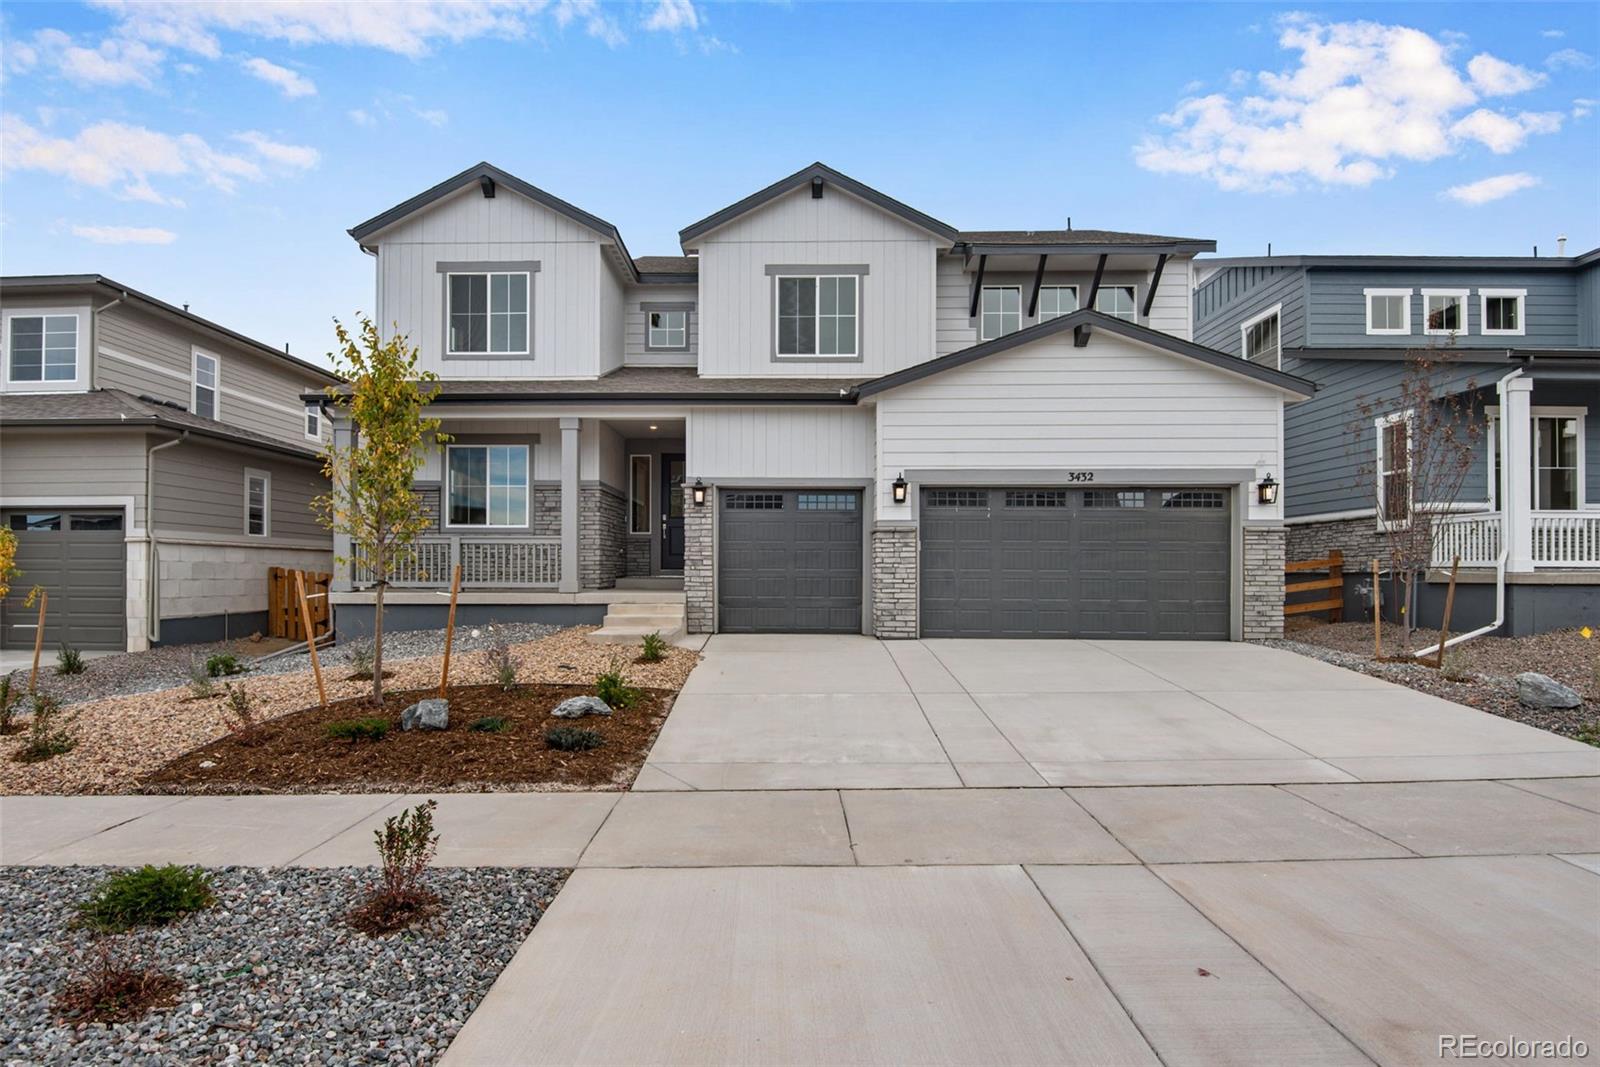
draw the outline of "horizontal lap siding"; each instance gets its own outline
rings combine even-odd
[[[1306,345],[1311,347],[1354,346],[1404,349],[1429,346],[1487,348],[1526,347],[1570,347],[1579,343],[1577,279],[1573,273],[1549,270],[1513,271],[1384,270],[1340,271],[1323,269],[1310,272],[1311,304]],[[1411,288],[1411,335],[1367,335],[1364,290],[1368,288]],[[1482,336],[1480,289],[1525,289],[1525,336]],[[1467,332],[1452,338],[1423,334],[1423,289],[1467,290]]]
[[[1223,269],[1195,293],[1197,320],[1194,339],[1197,343],[1234,355],[1242,353],[1241,324],[1281,303],[1280,335],[1283,348],[1303,346],[1305,333],[1305,273],[1297,269],[1261,267],[1232,267]]]
[[[873,474],[871,410],[857,407],[815,408],[766,407],[762,408],[698,408],[691,411],[687,425],[688,478],[713,478],[734,486],[740,478],[838,478],[869,479]]]
[[[84,499],[111,497],[132,497],[135,502],[135,514],[129,518],[133,527],[143,527],[144,467],[146,438],[142,432],[44,429],[32,430],[8,430],[0,440],[0,498],[21,503],[42,499]]]
[[[682,365],[696,366],[700,328],[700,313],[698,308],[688,313],[687,326],[688,351],[651,351],[646,348],[646,329],[647,313],[640,308],[641,303],[684,303],[695,304],[698,300],[698,287],[694,285],[670,285],[635,286],[628,290],[624,309],[624,363],[631,365],[660,366]]]
[[[319,525],[311,508],[311,499],[327,490],[325,481],[313,466],[189,442],[155,454],[156,523],[159,534],[169,536],[185,532],[244,537],[245,468],[269,471],[271,504],[270,537],[262,540],[331,541],[331,534]]]

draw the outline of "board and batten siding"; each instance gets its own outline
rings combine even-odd
[[[933,236],[830,185],[822,199],[812,199],[808,189],[795,190],[709,234],[699,241],[700,291],[710,296],[700,302],[699,365],[702,376],[869,377],[894,371],[929,359],[934,340],[934,277],[938,243]],[[775,359],[774,280],[766,273],[769,265],[866,265],[869,271],[860,284],[860,359]]]
[[[1578,315],[1578,329],[1577,344],[1582,347],[1600,347],[1600,259],[1582,268],[1577,274],[1575,284]]]
[[[327,489],[316,465],[199,443],[192,440],[155,454],[155,519],[158,537],[177,536],[187,533],[232,537],[268,543],[324,544],[331,547],[332,535],[317,522],[310,502]],[[245,531],[245,469],[269,472],[271,513],[268,537],[249,538]]]
[[[696,366],[698,357],[700,325],[697,284],[635,286],[628,288],[624,308],[624,364],[640,366]],[[664,304],[696,304],[687,316],[687,335],[688,347],[686,351],[649,350],[646,346],[648,313],[642,309],[641,304]]]
[[[687,476],[737,484],[739,479],[871,478],[874,474],[872,412],[863,407],[704,407],[691,409],[686,423]]]
[[[146,434],[135,431],[42,427],[6,429],[0,449],[0,502],[23,505],[49,500],[71,503],[94,499],[132,498],[135,512],[125,519],[125,533],[144,526],[144,473]]]
[[[1208,279],[1195,293],[1195,316],[1194,340],[1199,344],[1234,355],[1242,355],[1241,324],[1280,304],[1280,338],[1283,349],[1305,345],[1306,274],[1302,269],[1252,266],[1224,268]]]
[[[626,362],[625,329],[625,310],[629,289],[619,277],[611,264],[609,256],[601,255],[596,258],[596,268],[599,274],[597,289],[599,295],[598,320],[598,357],[599,373],[603,375],[620,368]]]
[[[377,322],[406,336],[420,351],[419,365],[446,378],[471,379],[570,378],[595,377],[600,372],[600,331],[601,281],[605,272],[597,233],[575,221],[508,190],[488,199],[474,186],[394,225],[371,239],[377,247]],[[527,358],[445,359],[445,284],[438,263],[520,263],[532,261],[541,265],[531,278],[532,310],[531,353]]]
[[[1578,285],[1576,272],[1552,270],[1525,271],[1412,269],[1358,270],[1313,269],[1309,273],[1309,306],[1306,347],[1363,347],[1404,349],[1442,343],[1450,339],[1423,333],[1423,289],[1467,290],[1467,330],[1454,336],[1455,346],[1476,348],[1539,347],[1571,347],[1579,344]],[[1365,289],[1372,288],[1411,288],[1411,335],[1367,335]],[[1483,289],[1526,289],[1524,335],[1483,335],[1479,292]]]

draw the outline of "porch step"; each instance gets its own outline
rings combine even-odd
[[[682,591],[684,587],[683,577],[679,575],[664,575],[647,577],[627,577],[617,578],[614,583],[615,590],[626,590]]]
[[[615,602],[609,605],[601,628],[586,635],[590,643],[630,644],[637,643],[650,633],[659,633],[663,640],[670,643],[686,634],[685,606],[681,600],[675,603],[651,602]]]

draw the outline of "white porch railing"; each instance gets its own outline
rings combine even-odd
[[[1533,557],[1536,566],[1565,567],[1573,568],[1600,567],[1600,513],[1587,513],[1579,511],[1532,512],[1532,531]]]
[[[396,587],[448,588],[455,564],[462,565],[462,587],[525,588],[557,588],[561,574],[561,545],[559,537],[500,537],[437,536],[420,539],[416,544],[414,558],[392,569],[389,585]],[[357,588],[371,586],[373,579],[370,569],[359,564],[354,568],[353,583]]]
[[[1443,516],[1435,519],[1432,543],[1432,563],[1434,567],[1449,567],[1458,554],[1464,566],[1493,566],[1498,559],[1502,534],[1502,515],[1497,512]]]

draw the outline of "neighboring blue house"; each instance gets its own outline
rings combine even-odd
[[[1437,626],[1449,561],[1459,553],[1464,571],[1451,628],[1458,631],[1494,621],[1498,571],[1505,570],[1505,633],[1520,635],[1585,624],[1600,625],[1600,294],[1600,248],[1574,257],[1283,256],[1197,260],[1194,341],[1314,381],[1319,390],[1312,400],[1285,408],[1283,489],[1289,561],[1319,558],[1340,549],[1357,572],[1370,558],[1385,558],[1385,531],[1425,513],[1436,523],[1433,567],[1419,605],[1419,624]],[[1444,384],[1467,392],[1487,423],[1479,459],[1451,508],[1413,499],[1406,466],[1412,420],[1385,405],[1396,399],[1410,351],[1448,348]],[[1370,605],[1370,580],[1351,573],[1345,592]]]

